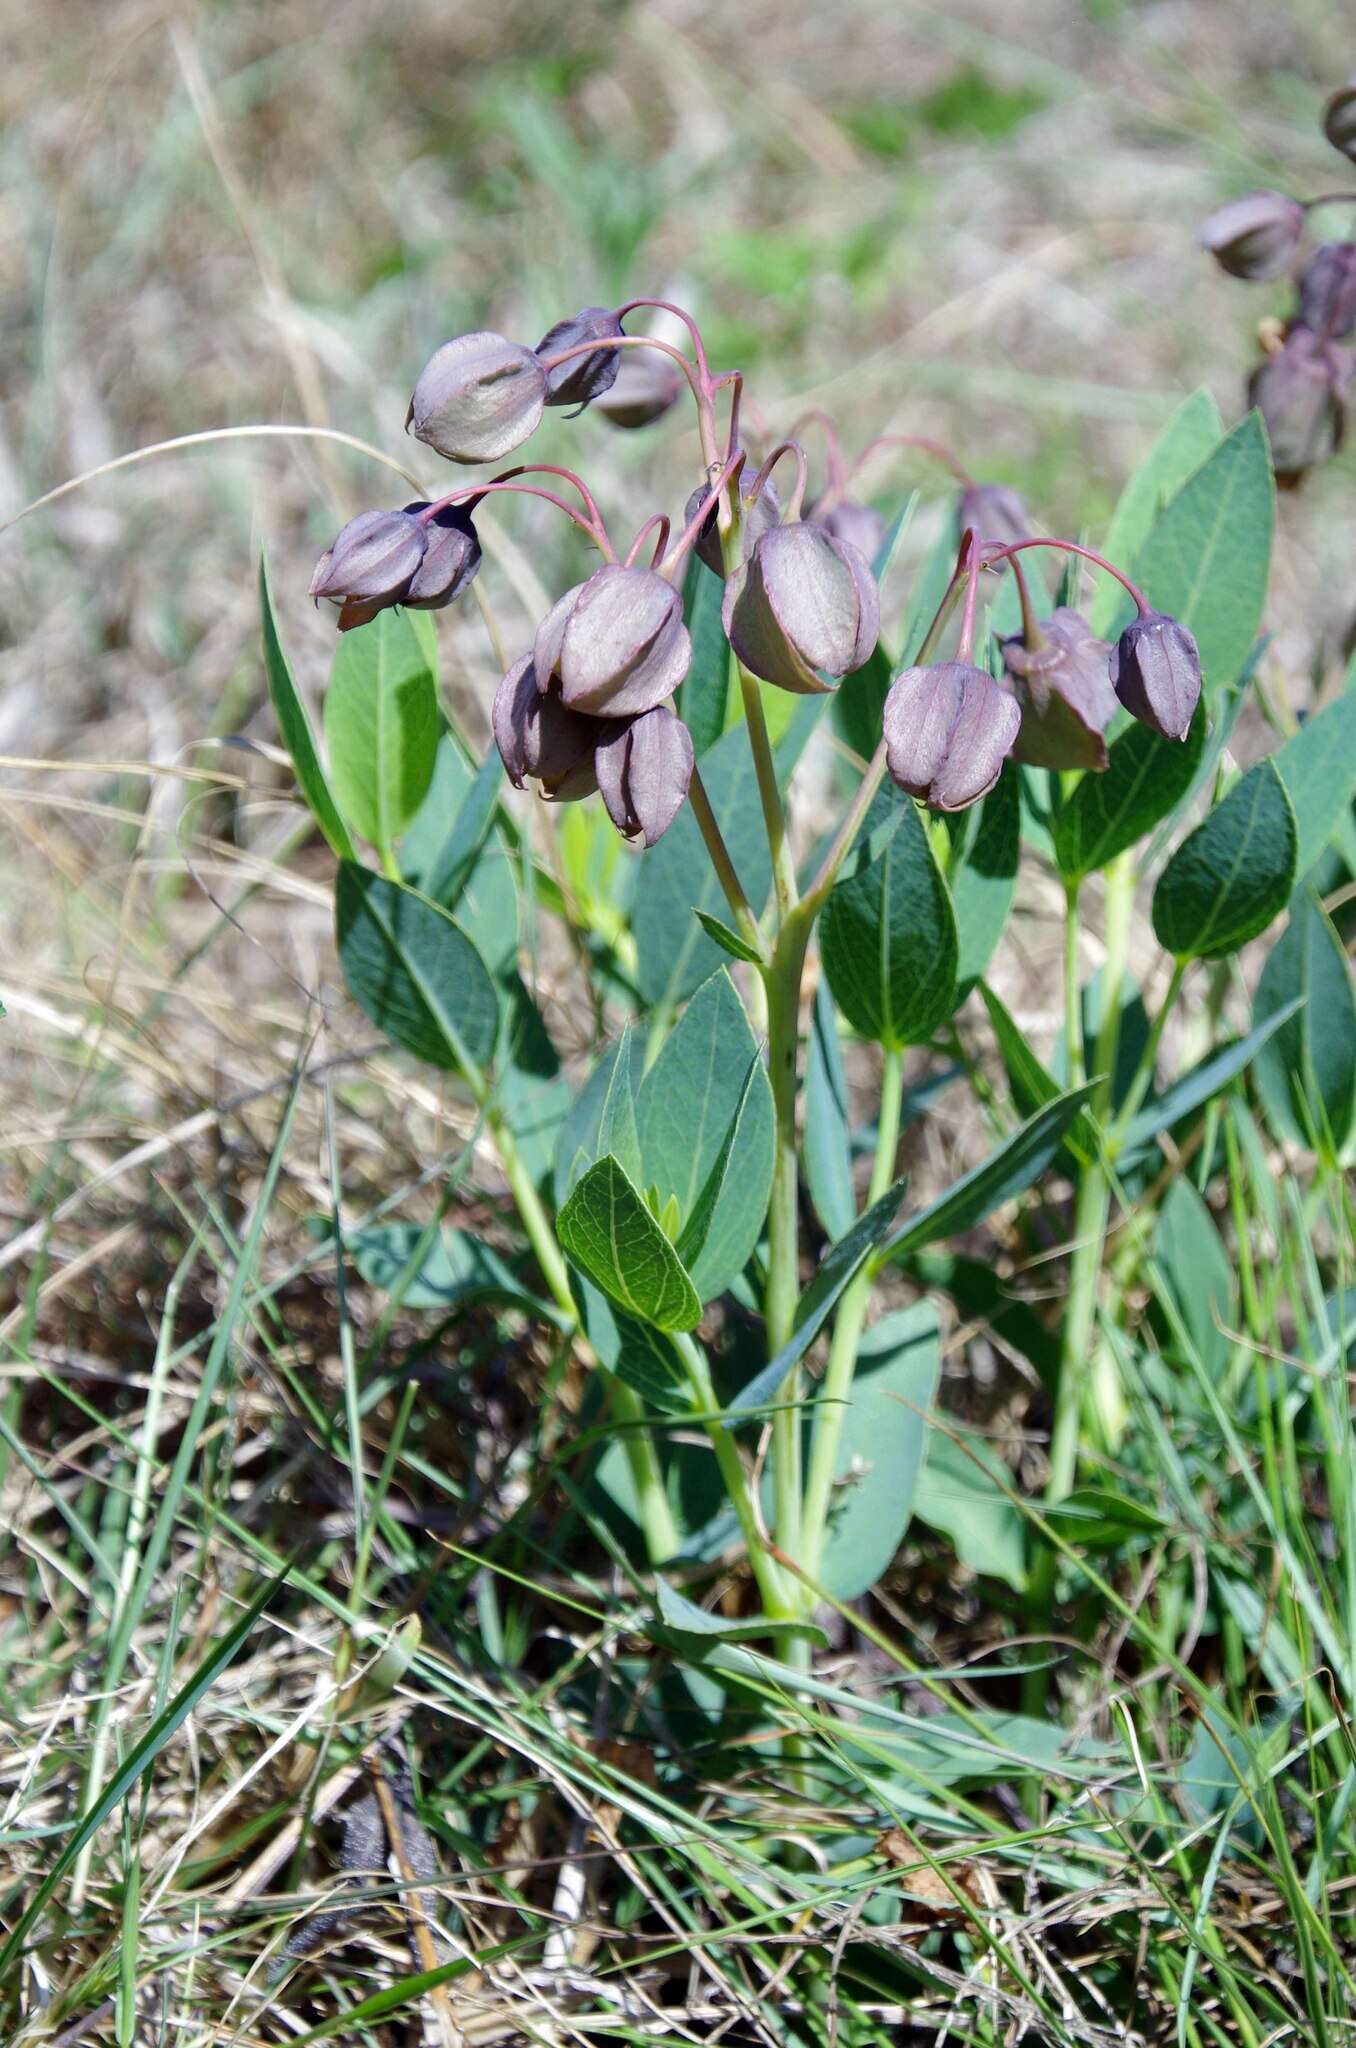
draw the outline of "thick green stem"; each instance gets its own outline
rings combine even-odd
[[[1064,1005],[1068,1077],[1070,1088],[1082,1085],[1085,1077],[1081,990],[1079,974],[1079,932],[1078,885],[1077,881],[1067,884],[1064,932]]]
[[[772,859],[774,886],[780,918],[785,919],[796,903],[798,894],[793,853],[788,838],[775,761],[758,682],[739,664],[739,673],[742,698],[759,792]]]
[[[688,1373],[698,1415],[711,1443],[726,1491],[740,1525],[752,1570],[768,1616],[776,1622],[790,1619],[797,1613],[796,1595],[762,1541],[747,1476],[734,1435],[725,1427],[704,1354],[690,1336],[678,1332],[671,1339]]]
[[[768,1224],[768,1260],[765,1313],[769,1357],[775,1357],[791,1339],[799,1293],[799,1230],[796,1110],[800,986],[809,929],[794,917],[782,930],[773,961],[764,978],[767,1000],[769,1074],[775,1111],[774,1166]],[[773,1425],[773,1441],[776,1541],[790,1556],[797,1555],[801,1530],[801,1458],[800,1371],[795,1366],[777,1393]]]
[[[720,884],[740,935],[760,959],[766,958],[766,951],[756,916],[743,890],[707,793],[698,767],[694,765],[689,790],[689,800],[715,873]]]
[[[870,1273],[866,1270],[847,1287],[838,1310],[830,1353],[817,1408],[802,1518],[801,1563],[810,1580],[818,1577],[822,1563],[838,1454],[872,1282]],[[886,1193],[892,1181],[898,1147],[903,1089],[904,1051],[888,1049],[884,1053],[875,1155],[867,1199],[868,1207]]]

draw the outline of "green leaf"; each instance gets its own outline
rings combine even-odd
[[[1048,1168],[1094,1090],[1091,1082],[1056,1099],[1027,1120],[984,1160],[904,1225],[883,1245],[879,1260],[902,1257],[925,1246],[973,1228],[996,1209],[1026,1190]]]
[[[1356,791],[1356,660],[1348,671],[1341,695],[1310,719],[1273,755],[1274,764],[1292,802],[1298,827],[1297,874],[1306,875],[1350,810]]]
[[[1212,396],[1202,388],[1185,400],[1158,436],[1124,488],[1101,548],[1107,559],[1122,568],[1134,563],[1165,506],[1213,450],[1224,432],[1219,410]],[[1124,609],[1124,593],[1110,578],[1101,578],[1091,617],[1094,632],[1103,637]]]
[[[357,831],[384,853],[389,853],[418,811],[432,780],[441,724],[434,679],[420,642],[406,612],[388,608],[368,624],[341,635],[325,705],[325,726],[333,783],[342,809]]]
[[[1254,1014],[1260,1021],[1302,1002],[1258,1053],[1255,1081],[1275,1135],[1338,1157],[1351,1139],[1356,1122],[1356,991],[1343,945],[1314,892],[1302,887],[1292,902],[1288,925],[1268,955],[1255,993]]]
[[[715,916],[698,907],[695,914],[703,929],[713,941],[731,956],[742,961],[758,964],[763,956],[737,933]]]
[[[277,631],[265,562],[261,555],[259,576],[264,657],[269,689],[282,737],[289,753],[300,790],[330,846],[340,858],[356,858],[355,847],[332,794],[321,763],[310,724]]]
[[[1303,999],[1298,997],[1243,1037],[1218,1048],[1143,1109],[1126,1128],[1117,1155],[1126,1164],[1163,1131],[1178,1124],[1221,1092],[1257,1055],[1263,1046],[1295,1013]]]
[[[576,1282],[582,1301],[584,1323],[588,1338],[602,1365],[643,1397],[648,1405],[661,1413],[690,1413],[691,1393],[682,1365],[667,1335],[625,1314],[586,1280]]]
[[[1160,943],[1179,959],[1223,957],[1260,933],[1285,906],[1294,888],[1297,854],[1296,816],[1273,762],[1265,759],[1244,776],[1175,851],[1159,880],[1153,899],[1153,925]]]
[[[846,1082],[838,1034],[836,1013],[827,982],[821,978],[817,988],[809,1037],[805,1087],[805,1123],[803,1149],[807,1184],[813,1204],[830,1239],[840,1238],[850,1227],[856,1214]]]
[[[977,809],[963,814],[969,830],[959,855],[949,869],[948,880],[958,939],[957,979],[962,990],[968,988],[986,969],[1002,935],[1014,899],[1020,851],[1021,806],[1019,777],[1007,772]]]
[[[613,1087],[622,1083],[613,1080],[619,1059],[625,1063],[625,1085],[632,1098],[639,1090],[644,1075],[644,1046],[636,1034],[628,1030],[608,1047],[571,1106],[563,1122],[556,1147],[554,1174],[555,1207],[561,1207],[581,1172],[608,1152],[601,1136],[605,1117],[610,1130],[614,1128],[615,1114],[608,1106]],[[640,1178],[638,1156],[633,1178]]]
[[[1154,1238],[1154,1256],[1166,1281],[1202,1365],[1216,1380],[1228,1364],[1231,1346],[1224,1329],[1237,1327],[1237,1297],[1234,1269],[1209,1210],[1199,1193],[1184,1177],[1173,1181],[1159,1211]]]
[[[1268,582],[1274,518],[1274,486],[1266,434],[1255,411],[1233,430],[1172,499],[1135,562],[1134,577],[1153,607],[1186,623],[1198,641],[1206,693],[1231,683],[1243,668],[1258,633]]]
[[[415,1223],[398,1222],[370,1225],[345,1234],[344,1247],[364,1282],[386,1292],[397,1292],[404,1309],[448,1311],[470,1300],[500,1300],[538,1315],[553,1316],[554,1312],[523,1284],[492,1248],[468,1230],[443,1227],[426,1244],[427,1228]]]
[[[926,1302],[886,1314],[862,1337],[845,1416],[835,1478],[838,1483],[819,1580],[837,1599],[852,1600],[869,1590],[889,1567],[912,1518],[915,1485],[923,1462],[927,1423],[940,1371],[940,1341],[935,1310]]]
[[[661,1578],[656,1583],[657,1626],[650,1631],[660,1641],[673,1644],[689,1655],[698,1656],[720,1644],[739,1643],[777,1636],[794,1636],[823,1645],[826,1640],[823,1630],[810,1621],[786,1622],[761,1616],[730,1619],[695,1604]]]
[[[745,1265],[763,1229],[772,1181],[775,1119],[770,1085],[748,1019],[726,971],[722,967],[697,990],[646,1075],[636,1105],[641,1185],[657,1187],[661,1200],[675,1197],[683,1227],[680,1243],[694,1285],[704,1302],[724,1291]]]
[[[1116,1549],[1137,1538],[1162,1536],[1166,1526],[1162,1517],[1128,1496],[1105,1488],[1084,1487],[1043,1508],[1044,1518],[1065,1541],[1088,1548]]]
[[[961,1562],[975,1572],[1002,1579],[1020,1592],[1026,1584],[1025,1539],[1021,1510],[1010,1497],[1011,1475],[979,1436],[950,1422],[951,1435],[936,1427],[929,1432],[926,1460],[915,1489],[914,1511],[917,1518],[951,1539]]]
[[[979,991],[994,1027],[995,1037],[1017,1107],[1026,1117],[1034,1114],[1061,1096],[1060,1084],[1039,1059],[1005,1005],[988,984],[981,981]],[[1085,1166],[1098,1155],[1097,1131],[1090,1115],[1083,1111],[1075,1120],[1064,1141],[1080,1165]]]
[[[618,1162],[608,1155],[585,1170],[557,1217],[557,1235],[564,1250],[612,1301],[633,1317],[670,1332],[694,1329],[701,1316],[701,1302],[677,1253]]]
[[[1055,858],[1064,877],[1074,881],[1105,866],[1117,855],[1137,842],[1184,797],[1192,782],[1206,742],[1207,728],[1204,710],[1199,708],[1184,741],[1169,741],[1141,724],[1132,724],[1110,744],[1106,771],[1084,774],[1054,815],[1052,835]]]
[[[926,1042],[955,1009],[958,938],[950,898],[926,830],[912,801],[898,805],[892,826],[871,836],[847,862],[819,917],[822,965],[838,1006],[857,1032],[892,1049]]]
[[[684,620],[693,643],[690,667],[679,690],[675,708],[690,730],[696,757],[701,758],[721,737],[725,724],[732,661],[721,618],[724,583],[694,552],[689,559],[683,589]]]
[[[474,768],[451,731],[444,729],[437,746],[433,775],[425,799],[401,840],[399,860],[402,876],[410,885],[454,915],[495,976],[507,975],[517,960],[520,919],[519,892],[514,857],[494,824],[504,772],[495,746],[478,769]]]
[[[367,1016],[403,1048],[431,1065],[475,1075],[493,1057],[498,1033],[498,1001],[493,982],[476,948],[447,913],[410,889],[351,862],[341,862],[336,888],[337,948],[349,990]]]

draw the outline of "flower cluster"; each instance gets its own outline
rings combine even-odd
[[[692,553],[723,579],[722,624],[744,676],[795,694],[826,693],[876,655],[881,621],[876,569],[887,534],[877,511],[852,493],[855,476],[879,450],[904,447],[942,460],[960,482],[956,572],[921,654],[889,686],[875,771],[941,812],[969,806],[991,789],[1009,756],[1038,767],[1098,770],[1106,765],[1105,731],[1119,704],[1168,738],[1185,736],[1200,692],[1200,665],[1189,632],[1158,613],[1127,583],[1138,613],[1113,650],[1066,604],[1037,620],[1019,557],[1032,548],[1062,549],[1116,570],[1074,543],[1037,538],[1023,502],[1006,486],[977,482],[937,444],[909,436],[883,436],[849,467],[831,421],[814,412],[828,440],[827,480],[806,509],[809,462],[794,429],[756,464],[740,440],[741,373],[712,374],[696,323],[673,307],[692,337],[692,356],[622,325],[628,312],[662,302],[641,299],[614,310],[591,306],[552,327],[534,349],[485,330],[453,338],[436,350],[415,385],[406,427],[451,462],[499,462],[529,439],[547,407],[596,408],[627,428],[658,418],[687,385],[695,399],[707,474],[688,499],[676,539],[667,516],[656,512],[620,553],[586,483],[568,468],[523,463],[429,501],[362,513],[344,528],[316,567],[311,593],[338,606],[341,631],[367,622],[387,606],[442,607],[466,592],[482,560],[472,515],[488,495],[517,490],[546,500],[577,525],[603,562],[556,601],[495,691],[493,734],[510,779],[560,803],[599,793],[619,832],[653,846],[680,810],[697,776],[692,738],[673,705],[693,658],[680,590]],[[977,600],[983,574],[1010,566],[1022,599],[1023,631],[1002,641],[992,671],[974,658]],[[954,659],[927,659],[955,605],[964,611]],[[796,481],[784,500],[773,470],[794,460]],[[723,452],[715,418],[718,393],[728,394]],[[578,505],[553,488],[559,479],[578,495]]]
[[[1356,352],[1346,344],[1356,327],[1356,242],[1331,240],[1312,247],[1305,241],[1309,211],[1332,204],[1356,202],[1356,192],[1326,193],[1303,202],[1276,190],[1258,190],[1226,203],[1210,216],[1201,229],[1201,242],[1228,274],[1249,281],[1269,281],[1290,274],[1296,283],[1294,309],[1286,322],[1264,321],[1259,335],[1264,356],[1249,380],[1248,397],[1266,422],[1278,484],[1292,488],[1340,447],[1346,431],[1349,395],[1356,368]],[[1328,100],[1322,121],[1326,139],[1347,159],[1356,163],[1356,83],[1355,79]]]

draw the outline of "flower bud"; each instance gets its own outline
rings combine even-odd
[[[531,656],[525,656],[511,667],[497,686],[492,712],[492,731],[506,770],[515,787],[522,788],[529,778],[540,782],[544,794],[561,802],[590,795],[598,786],[593,759],[602,729],[598,722],[566,710],[555,693],[542,693]]]
[[[757,471],[750,471],[747,465],[739,480],[742,518],[741,533],[742,557],[746,559],[763,535],[779,524],[781,513],[780,501],[771,477],[765,480],[756,500],[746,494],[756,480]],[[723,577],[725,570],[716,508],[714,504],[699,530],[695,546],[696,555],[716,574]],[[711,484],[703,482],[690,496],[684,509],[683,522],[685,527],[695,517],[702,503],[710,494]]]
[[[1322,245],[1311,258],[1299,280],[1299,324],[1326,340],[1341,340],[1350,334],[1356,325],[1356,245],[1343,242],[1331,242]]]
[[[1249,402],[1260,411],[1267,428],[1277,482],[1284,487],[1297,486],[1308,470],[1330,457],[1342,443],[1346,422],[1346,397],[1356,359],[1350,350],[1297,324],[1290,329],[1281,348],[1262,363],[1253,374],[1248,387]]]
[[[617,829],[626,837],[642,836],[648,848],[664,834],[686,799],[694,763],[693,744],[686,725],[665,704],[624,723],[597,746],[595,760],[597,779],[605,806]]]
[[[1356,163],[1356,80],[1349,83],[1330,98],[1325,108],[1323,123],[1324,134],[1330,143],[1350,160]]]
[[[406,423],[421,440],[452,461],[469,464],[499,459],[525,441],[541,421],[548,381],[535,354],[495,333],[483,331],[461,336],[441,346],[428,361],[414,389]]]
[[[613,386],[596,399],[596,410],[614,425],[626,429],[641,428],[660,418],[676,402],[684,386],[683,374],[671,357],[654,350],[630,348],[612,352],[621,358]]]
[[[1200,243],[1230,275],[1253,281],[1264,281],[1283,273],[1299,249],[1305,226],[1305,210],[1299,202],[1279,192],[1262,189],[1228,202],[1209,216],[1200,229]]]
[[[773,528],[757,544],[748,558],[727,580],[722,612],[726,635],[740,660],[752,674],[796,694],[812,694],[830,688],[821,675],[837,678],[862,666],[874,650],[879,634],[879,596],[868,562],[858,549],[829,535],[822,527],[799,521]]]
[[[410,510],[396,511],[365,511],[349,521],[317,564],[308,592],[315,599],[324,598],[344,608],[372,607],[368,615],[403,599],[425,556],[427,540],[424,525]]]
[[[664,578],[649,569],[608,564],[560,599],[539,628],[533,656],[538,676],[558,676],[562,701],[572,711],[596,717],[632,716],[651,709],[671,696],[687,672],[691,657],[691,641],[683,622],[680,595]]]
[[[1013,757],[1027,765],[1059,770],[1088,769],[1099,771],[1107,766],[1107,750],[1103,734],[1118,706],[1108,673],[1109,644],[1095,636],[1083,617],[1072,608],[1060,607],[1038,624],[1039,644],[1029,648],[1022,634],[1001,640],[1002,655],[1022,715]]]
[[[402,600],[410,608],[431,610],[444,608],[465,592],[481,566],[482,554],[469,507],[443,506],[424,523],[426,545],[423,557]],[[425,509],[423,502],[417,501],[405,510],[416,513]]]
[[[834,538],[854,546],[868,562],[873,564],[884,541],[887,529],[885,520],[874,508],[850,499],[840,499],[821,512],[818,507],[811,507],[805,516],[809,522],[820,526]]]
[[[1167,739],[1185,740],[1201,694],[1200,657],[1194,637],[1182,623],[1161,613],[1144,613],[1124,630],[1110,660],[1110,680],[1121,703],[1138,720]]]
[[[999,484],[972,484],[963,491],[958,505],[957,526],[958,540],[968,530],[973,530],[981,544],[1013,545],[1032,537],[1031,523],[1023,501],[1012,488]]]
[[[547,407],[571,405],[582,411],[594,400],[611,390],[617,379],[623,356],[637,351],[607,348],[573,357],[546,372],[546,402]],[[624,333],[617,313],[603,308],[590,307],[551,328],[534,351],[539,359],[568,350],[591,340],[615,339]]]
[[[905,669],[894,681],[885,700],[883,724],[889,772],[897,785],[938,811],[957,811],[975,802],[992,788],[1017,737],[1022,715],[1016,700],[985,671],[959,660]]]

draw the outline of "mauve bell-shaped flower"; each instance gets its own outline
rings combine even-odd
[[[1310,469],[1330,457],[1340,446],[1345,433],[1348,392],[1356,359],[1348,348],[1312,333],[1306,326],[1292,325],[1280,349],[1257,368],[1248,384],[1249,401],[1260,411],[1267,428],[1276,480],[1283,487],[1295,487]]]
[[[771,476],[765,479],[756,499],[748,495],[758,475],[746,465],[739,479],[742,518],[741,531],[741,555],[745,560],[764,535],[779,524],[781,513],[780,501]],[[694,552],[717,575],[724,577],[725,569],[716,509],[714,505],[700,527]],[[684,509],[683,524],[688,525],[710,493],[711,485],[703,482],[690,496]]]
[[[428,361],[415,387],[406,423],[421,440],[452,461],[468,464],[497,460],[526,441],[541,421],[548,381],[535,354],[495,333],[482,331],[457,337],[440,347]]]
[[[546,372],[547,386],[545,402],[548,407],[570,405],[582,411],[593,401],[610,391],[617,380],[623,356],[629,352],[618,348],[605,348],[573,357]],[[624,333],[617,313],[601,307],[590,307],[552,327],[539,343],[535,352],[539,360],[594,340],[615,339]]]
[[[517,661],[500,680],[493,703],[492,724],[495,740],[510,780],[520,789],[530,779],[540,783],[544,794],[560,802],[588,797],[598,787],[594,758],[600,735],[599,722],[566,710],[555,692],[542,692],[530,654]]]
[[[431,610],[444,608],[463,594],[481,568],[482,554],[469,507],[445,505],[424,522],[426,544],[424,555],[401,601],[411,608]],[[417,501],[405,510],[415,513],[425,510],[425,502]]]
[[[813,505],[805,515],[810,523],[819,525],[833,537],[854,546],[872,565],[884,541],[887,529],[885,520],[873,507],[845,497],[829,505],[825,511]]]
[[[362,512],[344,526],[329,550],[320,559],[312,577],[309,594],[344,607],[352,605],[372,606],[372,612],[402,600],[424,557],[427,541],[424,524],[409,510]]]
[[[686,799],[694,763],[694,747],[686,725],[665,704],[624,723],[596,747],[595,763],[598,785],[609,814],[617,828],[625,837],[641,836],[650,847],[665,833]]]
[[[643,567],[608,564],[560,599],[538,629],[533,658],[539,676],[558,676],[562,701],[570,710],[597,718],[633,716],[651,709],[671,696],[687,672],[691,657],[691,641],[683,622],[680,595],[662,576]]]
[[[973,531],[981,544],[1013,545],[1032,537],[1031,523],[1024,502],[1016,491],[1007,485],[978,483],[967,486],[961,494],[957,514],[958,539],[968,530]]]
[[[1352,162],[1356,162],[1356,81],[1352,81],[1334,94],[1326,104],[1323,120],[1324,133],[1329,142]]]
[[[1253,281],[1264,281],[1285,272],[1298,250],[1304,233],[1305,211],[1301,203],[1277,191],[1260,190],[1238,197],[1212,212],[1200,229],[1200,243],[1230,275]]]
[[[753,675],[796,694],[820,693],[832,687],[822,676],[838,678],[861,667],[873,653],[879,634],[879,595],[868,561],[853,545],[835,539],[822,527],[798,521],[774,528],[759,541],[747,560],[727,580],[722,612],[726,634],[738,658]]]
[[[961,660],[905,669],[894,681],[886,697],[883,718],[889,772],[898,786],[939,811],[952,812],[973,804],[993,787],[1017,737],[1022,716],[1016,699],[983,670]]]
[[[1137,617],[1123,632],[1110,660],[1110,680],[1121,703],[1136,719],[1169,740],[1185,740],[1201,694],[1201,668],[1198,647],[1188,628],[1168,615],[1149,612]]]
[[[1344,242],[1331,242],[1321,245],[1306,266],[1299,280],[1299,325],[1311,330],[1323,340],[1341,340],[1348,336],[1356,325],[1356,245]]]
[[[1003,657],[1021,713],[1021,725],[1013,752],[1016,759],[1026,765],[1061,770],[1102,770],[1107,766],[1107,749],[1103,734],[1118,706],[1108,673],[1109,644],[1098,638],[1076,609],[1061,606],[1038,624],[1039,645],[1029,648],[1022,633],[1000,641]]]
[[[621,358],[614,383],[595,400],[595,410],[615,426],[625,429],[641,428],[658,419],[672,407],[684,388],[684,377],[674,360],[658,351],[640,348],[628,348],[612,352]]]

